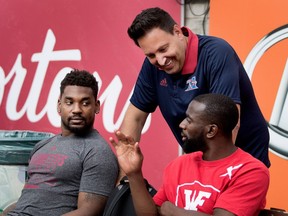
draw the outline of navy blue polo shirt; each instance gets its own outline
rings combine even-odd
[[[144,112],[151,113],[159,106],[162,114],[178,142],[181,146],[183,144],[179,125],[186,116],[186,110],[193,98],[200,94],[211,93],[223,94],[228,96],[241,106],[240,127],[236,141],[236,145],[260,160],[263,161],[266,166],[270,166],[268,155],[269,134],[266,122],[261,112],[256,100],[250,80],[239,58],[233,49],[227,42],[222,39],[210,36],[195,35],[188,28],[182,29],[189,32],[188,47],[185,55],[186,57],[184,64],[183,71],[177,74],[168,74],[151,64],[146,57],[138,77],[133,94],[130,100],[132,104]]]

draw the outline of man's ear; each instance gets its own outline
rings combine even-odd
[[[206,133],[207,138],[212,138],[218,133],[218,129],[219,129],[217,125],[215,124],[210,124],[206,126],[207,128],[207,135]]]
[[[100,102],[98,99],[95,103],[95,112],[97,115],[100,111]]]
[[[178,37],[180,34],[183,34],[181,28],[178,24],[175,24],[173,28],[174,35],[175,33]]]
[[[57,112],[60,113],[61,111],[60,106],[61,108],[61,103],[60,98],[58,98],[57,107]]]

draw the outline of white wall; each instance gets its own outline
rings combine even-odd
[[[192,0],[188,1],[186,0],[186,2],[192,2],[190,3],[186,3],[183,10],[184,12],[184,25],[190,28],[194,33],[201,34],[209,34],[209,29],[208,31],[209,23],[209,0]],[[204,30],[203,27],[203,21],[204,23]]]

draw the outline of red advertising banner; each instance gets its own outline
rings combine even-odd
[[[217,1],[211,1],[210,26],[210,35],[218,36],[224,38],[233,46],[240,57],[251,79],[258,102],[268,124],[270,135],[270,154],[271,166],[270,171],[271,179],[267,199],[267,208],[274,207],[288,210],[288,186],[287,188],[288,168],[288,102],[287,98],[288,88],[288,65],[287,61],[288,39],[288,13],[287,15],[288,2],[284,0],[278,0],[273,2],[269,1],[254,0],[234,1],[219,0]]]
[[[101,112],[96,116],[95,126],[107,140],[121,124],[139,71],[144,59],[143,53],[127,35],[127,29],[136,15],[146,8],[158,6],[166,10],[180,23],[180,5],[174,0],[165,1],[161,0],[149,0],[141,1],[129,0],[125,1],[103,0],[86,0],[82,1],[72,0],[64,0],[60,1],[52,0],[28,0],[24,1],[18,0],[8,1],[0,0],[0,87],[0,130],[15,130],[48,132],[56,134],[60,132],[60,118],[56,109],[60,83],[65,74],[73,68],[84,69],[89,71],[95,75],[99,83],[99,97],[101,104]],[[145,157],[144,166],[144,175],[156,189],[162,183],[162,172],[167,163],[178,155],[178,144],[163,119],[158,110],[149,117],[140,143]]]

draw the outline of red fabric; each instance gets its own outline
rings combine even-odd
[[[195,69],[197,65],[198,55],[198,45],[199,41],[197,35],[196,35],[189,29],[185,27],[182,27],[182,31],[187,32],[189,33],[188,40],[188,44],[185,56],[185,60],[184,65],[182,70],[182,74],[189,74],[194,73]]]
[[[265,199],[269,183],[269,173],[267,168],[259,161],[239,148],[235,153],[223,159],[215,161],[202,161],[202,152],[197,152],[181,156],[168,165],[164,174],[163,184],[154,198],[156,205],[161,206],[164,201],[169,201],[179,207],[189,210],[194,210],[212,215],[214,208],[222,208],[239,216],[257,215],[260,209],[265,208],[266,199]]]

